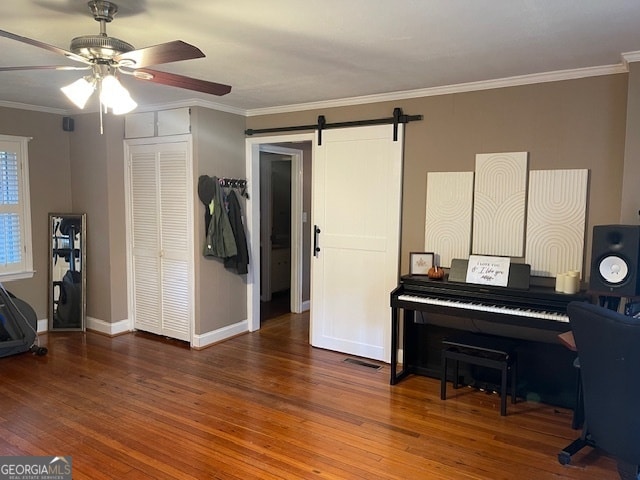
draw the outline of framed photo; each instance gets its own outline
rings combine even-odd
[[[427,275],[428,271],[434,264],[434,252],[410,252],[410,274],[415,275]]]

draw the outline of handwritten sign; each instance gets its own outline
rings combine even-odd
[[[509,277],[510,257],[501,257],[489,256],[471,255],[469,258],[467,271],[466,282],[470,283],[499,286],[507,286]]]

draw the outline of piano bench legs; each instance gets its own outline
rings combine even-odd
[[[517,358],[515,350],[516,344],[508,339],[485,335],[465,333],[461,335],[443,340],[443,345],[441,357],[441,399],[446,400],[447,360],[454,360],[454,373],[453,386],[458,389],[459,384],[459,362],[462,361],[469,364],[500,370],[501,374],[501,405],[500,412],[501,416],[506,416],[506,401],[509,372],[511,373],[511,402],[516,404],[516,386]]]

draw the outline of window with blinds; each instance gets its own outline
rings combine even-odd
[[[31,225],[29,200],[27,138],[23,137],[0,135],[0,281],[31,277],[33,273],[31,249]]]

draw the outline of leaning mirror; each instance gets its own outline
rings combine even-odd
[[[86,286],[86,276],[85,272],[86,256],[85,240],[86,234],[86,214],[63,214],[49,213],[49,313],[49,330],[85,330]]]

